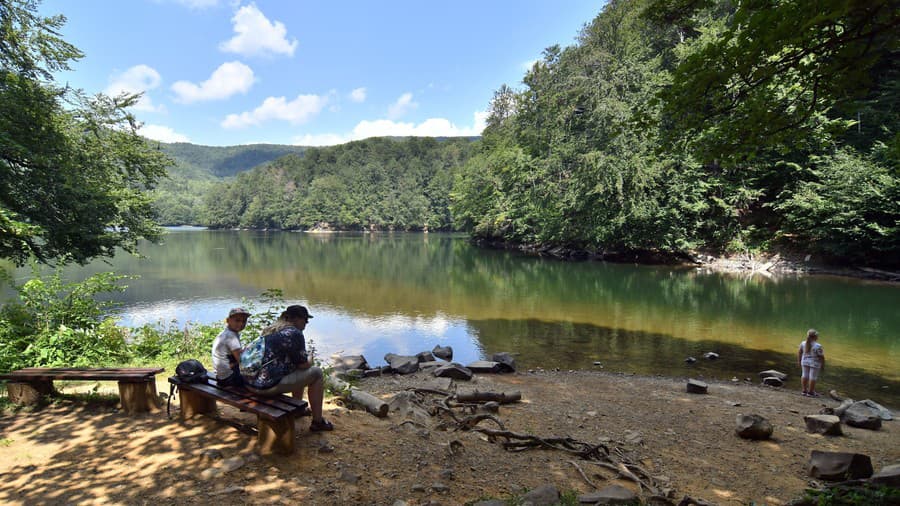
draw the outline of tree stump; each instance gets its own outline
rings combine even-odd
[[[288,455],[294,453],[294,439],[295,435],[294,420],[293,416],[284,416],[276,420],[272,420],[259,416],[257,424],[258,430],[258,441],[257,439],[258,452],[263,455],[276,454]]]
[[[53,388],[52,381],[46,381],[20,382],[11,382],[6,385],[8,396],[11,402],[22,405],[33,405],[38,403],[43,396],[53,393]]]
[[[157,393],[155,381],[149,381],[147,382],[131,383],[119,382],[119,391],[122,408],[125,413],[132,414],[146,412],[156,412],[162,407]]]

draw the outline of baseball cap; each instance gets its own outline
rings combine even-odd
[[[247,310],[246,309],[239,307],[235,307],[237,308],[232,308],[229,312],[228,317],[241,314],[249,316],[252,314]]]

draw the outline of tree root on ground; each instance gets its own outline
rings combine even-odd
[[[409,390],[415,391],[424,408],[427,395],[438,395],[442,398],[432,400],[428,412],[433,416],[446,415],[437,428],[445,430],[477,432],[486,435],[489,442],[498,443],[506,450],[517,452],[540,448],[560,451],[579,457],[585,461],[615,473],[614,479],[624,479],[634,482],[641,491],[645,491],[651,496],[661,497],[659,486],[651,475],[629,457],[623,449],[615,446],[610,447],[602,443],[592,444],[576,440],[569,437],[541,437],[513,432],[506,429],[498,418],[490,414],[470,414],[465,417],[464,412],[473,413],[478,405],[470,402],[458,403],[456,393],[434,389],[417,388]],[[595,488],[599,488],[575,461],[568,461],[578,472],[587,484]],[[498,428],[479,427],[482,421],[489,421],[496,424]],[[464,413],[458,413],[453,408],[460,409]]]

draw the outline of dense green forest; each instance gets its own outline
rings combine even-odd
[[[564,49],[550,47],[524,78],[524,90],[500,89],[495,94],[482,144],[454,185],[454,217],[481,238],[519,243],[560,245],[589,250],[732,250],[787,248],[855,261],[896,263],[900,257],[900,131],[900,80],[900,10],[895,2],[749,2],[658,0],[612,0],[582,32],[576,45]]]
[[[195,145],[188,143],[163,143],[157,142],[156,147],[170,158],[174,164],[169,168],[169,177],[160,181],[153,194],[159,222],[164,225],[200,224],[207,221],[204,205],[204,196],[213,190],[214,186],[224,178],[230,177],[291,153],[300,154],[307,148],[299,146],[261,144],[221,147]]]
[[[166,152],[185,167],[159,188],[157,204],[163,224],[292,229],[467,230],[477,239],[520,246],[555,247],[594,252],[784,251],[793,250],[839,260],[889,265],[900,259],[900,94],[900,15],[895,2],[817,2],[818,11],[804,2],[745,3],[669,0],[613,0],[582,30],[576,44],[567,48],[551,47],[524,77],[520,90],[503,85],[490,103],[488,125],[480,140],[372,139],[329,148],[308,148],[278,159],[278,146],[224,148],[222,154],[191,150],[190,145],[166,145]]]
[[[234,227],[296,229],[325,228],[343,230],[377,229],[382,230],[448,230],[452,224],[449,208],[453,169],[462,166],[470,154],[471,141],[466,139],[440,140],[429,138],[415,138],[400,140],[385,138],[374,138],[333,147],[309,149],[302,155],[289,155],[251,171],[239,174],[234,180],[218,184],[206,197],[207,225],[215,227]]]

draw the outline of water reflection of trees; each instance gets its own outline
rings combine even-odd
[[[529,320],[583,323],[611,328],[652,332],[693,340],[725,341],[759,349],[792,350],[808,326],[820,327],[831,350],[873,361],[876,368],[897,368],[900,294],[896,287],[842,279],[801,277],[773,280],[760,277],[726,276],[685,269],[587,262],[573,263],[534,258],[504,251],[484,250],[471,247],[463,236],[442,234],[312,234],[256,231],[205,231],[168,234],[163,245],[142,248],[148,259],[118,256],[111,265],[93,263],[85,272],[105,270],[142,275],[142,280],[130,283],[128,298],[143,302],[187,297],[255,295],[269,288],[283,288],[286,297],[345,309],[350,313],[376,317],[389,314],[428,315],[445,314],[475,320]]]

